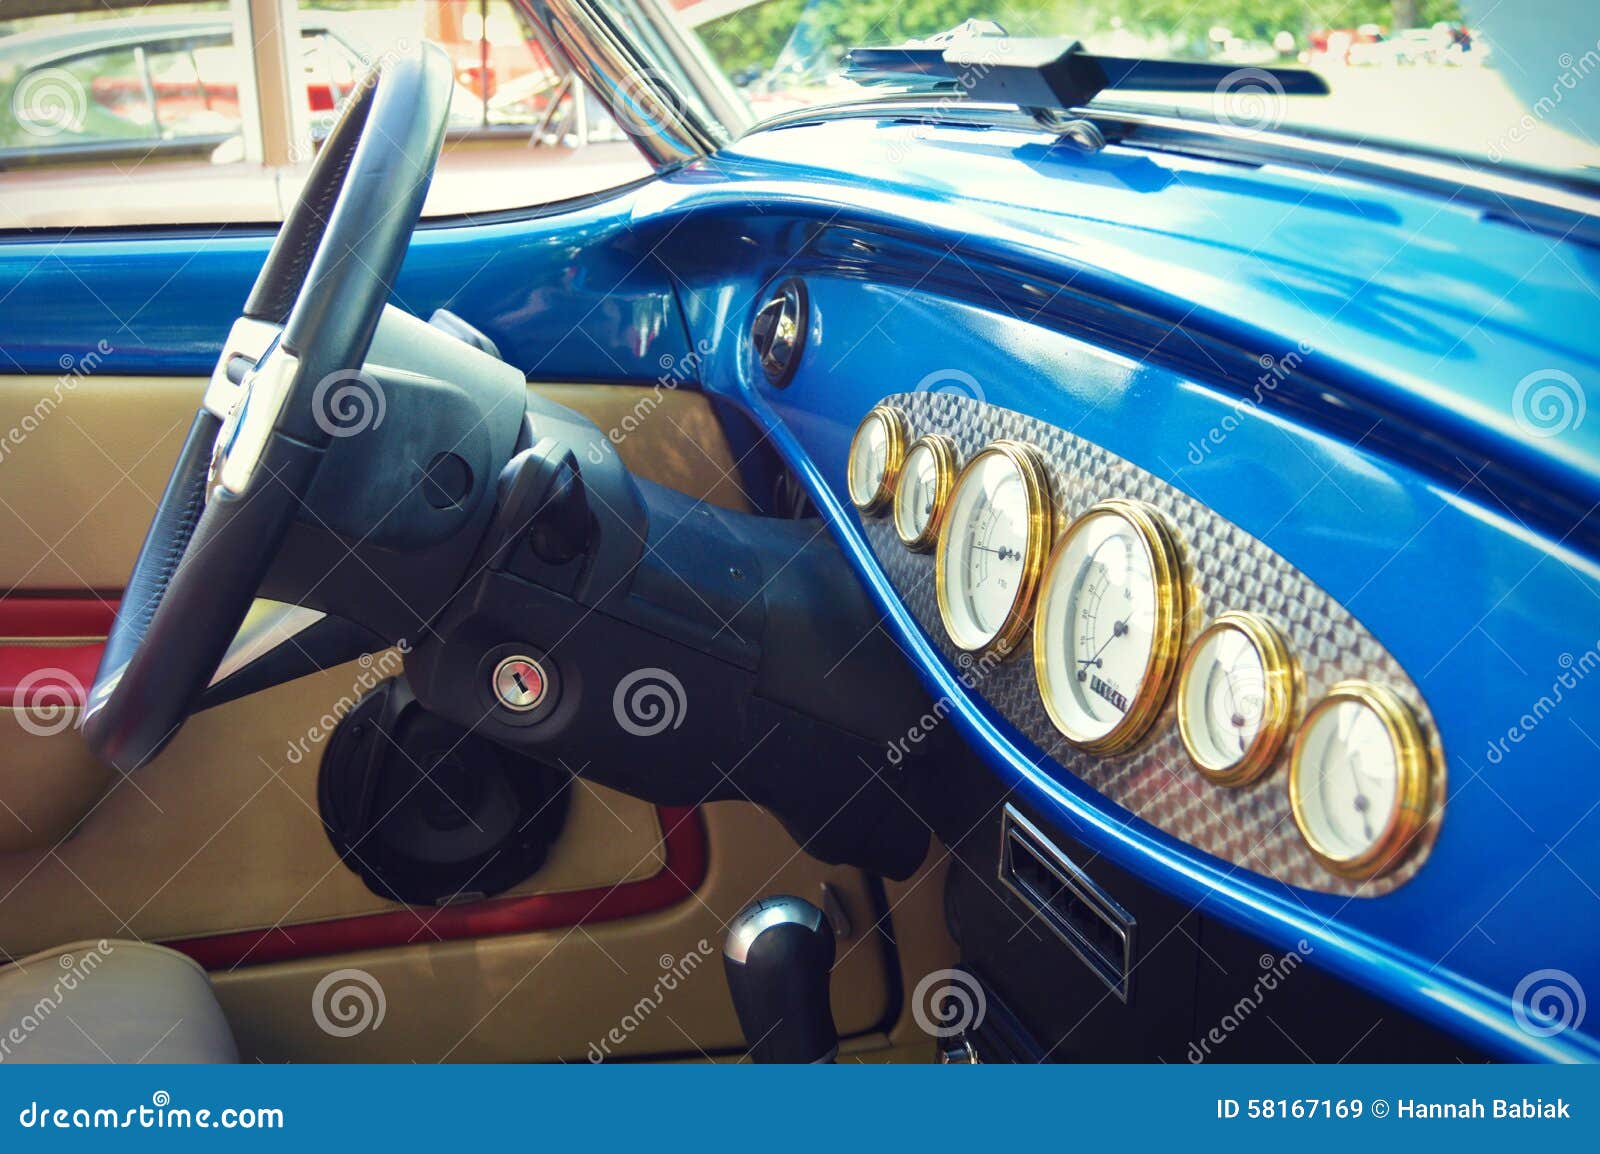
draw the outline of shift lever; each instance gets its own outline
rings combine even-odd
[[[829,998],[830,972],[836,957],[832,927],[819,908],[798,897],[778,895],[756,901],[740,912],[730,924],[723,948],[725,968],[732,998],[753,1061],[760,1063],[820,1063],[833,1061],[839,1046]]]

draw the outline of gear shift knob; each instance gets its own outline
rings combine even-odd
[[[760,1063],[815,1063],[832,1061],[837,1051],[837,1035],[832,1016],[829,992],[830,972],[836,956],[833,929],[820,909],[801,898],[777,894],[750,904],[731,921],[723,949],[725,968],[732,998],[753,1061]]]

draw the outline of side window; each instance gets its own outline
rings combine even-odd
[[[371,65],[428,39],[449,55],[454,81],[447,143],[425,212],[434,216],[512,209],[595,193],[646,177],[651,171],[640,153],[513,0],[299,0],[275,6],[240,0],[152,0],[140,8],[85,5],[84,0],[31,0],[25,18],[8,19],[6,0],[0,0],[0,229],[280,221],[341,105]],[[287,88],[257,45],[264,41],[258,21],[280,15],[291,46]]]
[[[0,228],[50,228],[107,225],[272,220],[282,215],[270,172],[241,162],[259,158],[257,126],[245,110],[255,108],[249,52],[240,45],[247,0],[151,4],[138,10],[94,6],[72,1],[28,3],[25,18],[7,19],[7,5],[0,0]]]
[[[598,192],[649,175],[650,169],[634,145],[517,6],[507,0],[298,0],[300,28],[305,41],[343,47],[359,72],[369,63],[427,40],[441,46],[450,58],[454,79],[447,141],[424,214],[434,216],[502,210]],[[309,128],[313,141],[325,132],[332,114],[326,110],[331,73],[307,64],[307,105],[311,110]]]

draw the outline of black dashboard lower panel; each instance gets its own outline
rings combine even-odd
[[[1279,951],[1186,906],[1089,850],[1037,809],[1025,806],[962,749],[941,757],[937,780],[924,783],[931,803],[953,820],[934,822],[954,858],[947,882],[946,914],[960,948],[968,1001],[974,1004],[962,1036],[980,1061],[1134,1062],[1437,1062],[1486,1060],[1486,1056],[1318,968],[1311,949]],[[1130,955],[1126,1002],[1062,935],[1001,878],[1001,845],[1008,812],[1029,822],[1102,894],[1137,923]],[[986,815],[974,826],[971,814]]]

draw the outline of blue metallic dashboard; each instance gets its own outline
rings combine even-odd
[[[1048,808],[1072,835],[1166,892],[1287,949],[1305,941],[1316,962],[1489,1050],[1512,1057],[1600,1059],[1600,1017],[1556,1033],[1520,1025],[1512,1002],[1540,972],[1559,971],[1590,992],[1600,984],[1600,588],[1600,424],[1583,420],[1584,384],[1600,380],[1600,260],[1592,249],[1412,190],[1119,146],[1088,156],[1034,133],[846,119],[753,134],[715,158],[616,197],[559,213],[424,229],[414,242],[395,298],[415,314],[445,305],[481,326],[531,378],[647,381],[704,389],[751,425],[745,449],[768,442],[806,486],[928,685],[996,773]],[[1065,771],[959,680],[959,671],[901,602],[845,493],[845,459],[856,422],[881,398],[954,373],[990,404],[1032,416],[1129,460],[1263,541],[1353,613],[1405,670],[1429,705],[1448,759],[1449,791],[1432,854],[1410,882],[1379,898],[1317,893],[1240,871],[1127,814]],[[0,342],[15,369],[48,372],[104,339],[104,370],[204,374],[267,248],[265,235],[17,239],[0,243],[0,294],[36,275],[5,302]],[[792,384],[774,389],[759,373],[750,350],[750,318],[769,284],[794,275],[810,286],[811,334]]]

